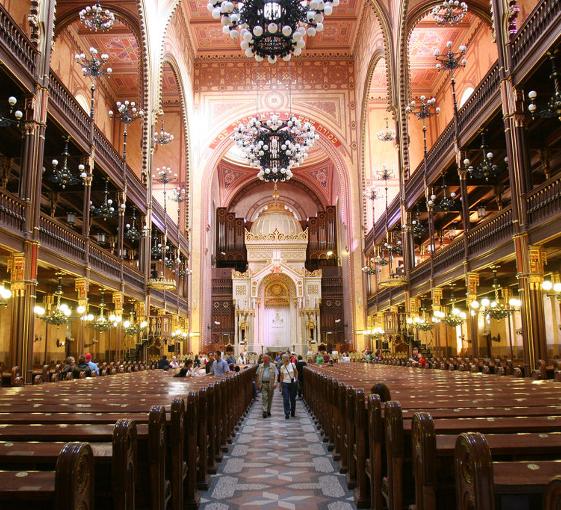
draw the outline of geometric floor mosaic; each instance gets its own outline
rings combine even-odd
[[[209,490],[201,493],[201,508],[205,510],[236,510],[241,508],[270,510],[279,508],[291,510],[355,510],[352,492],[346,489],[345,476],[338,473],[339,467],[333,460],[320,438],[306,409],[301,401],[297,401],[296,418],[285,420],[282,405],[282,396],[277,390],[274,396],[271,417],[263,419],[260,396],[256,400],[228,452],[224,456],[216,475],[211,476]]]

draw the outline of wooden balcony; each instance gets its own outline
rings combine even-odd
[[[382,310],[387,308],[392,305],[396,305],[404,302],[405,294],[403,289],[387,288],[381,290],[368,298],[368,307],[369,313],[376,310]]]
[[[370,230],[365,239],[365,252],[367,253],[371,251],[377,243],[381,242],[385,238],[386,230],[386,217],[388,224],[388,229],[391,230],[399,223],[401,218],[400,203],[400,197],[399,192],[390,203],[388,207],[376,221],[372,229]]]
[[[560,38],[559,26],[561,25],[561,2],[557,0],[541,0],[526,20],[511,43],[511,68],[514,84],[518,85],[538,63],[542,57]]]
[[[0,243],[16,251],[20,251],[23,249],[22,242],[24,234],[25,224],[25,213],[26,205],[22,200],[4,190],[0,190]]]
[[[35,88],[36,63],[39,54],[25,33],[12,18],[4,7],[0,4],[0,61],[28,92],[33,92]]]
[[[467,144],[485,123],[500,107],[500,80],[498,61],[491,68],[478,85],[470,97],[458,112],[458,132],[461,146]],[[453,120],[446,127],[428,152],[427,156],[428,182],[432,184],[455,159],[454,145],[455,137],[455,126]],[[424,161],[421,162],[406,183],[406,195],[407,199],[406,206],[408,210],[412,209],[417,201],[424,193]]]
[[[40,240],[41,244],[40,253],[40,259],[41,259],[63,269],[74,272],[80,275],[85,275],[86,255],[86,238],[70,229],[70,228],[45,214],[41,214],[40,221]]]
[[[559,216],[561,212],[561,174],[557,174],[532,191],[527,196],[527,207],[528,221],[530,232],[530,242],[535,243],[541,241],[559,233]]]
[[[170,215],[165,213],[162,205],[158,201],[154,199],[152,203],[153,212],[152,219],[153,224],[160,230],[163,232],[167,226],[168,238],[172,244],[177,247],[177,246],[181,247],[183,253],[188,253],[188,242],[184,235],[180,233],[178,235],[177,224],[172,220]]]

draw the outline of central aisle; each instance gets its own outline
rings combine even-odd
[[[282,396],[277,390],[273,399],[272,417],[263,420],[260,394],[254,403],[235,440],[219,466],[217,475],[211,477],[209,491],[201,493],[201,508],[207,510],[233,510],[245,507],[262,507],[268,510],[277,508],[301,510],[351,510],[356,508],[352,493],[346,489],[345,476],[338,473],[339,466],[332,459],[314,426],[311,418],[301,400],[297,401],[296,418],[285,420],[282,405]]]

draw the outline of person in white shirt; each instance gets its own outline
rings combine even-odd
[[[172,369],[176,369],[180,367],[180,365],[178,361],[176,356],[174,356],[173,355],[172,360],[170,363],[170,368]]]
[[[298,371],[295,364],[291,363],[288,354],[282,354],[282,362],[279,369],[279,376],[281,384],[281,388],[283,397],[283,404],[285,416],[285,419],[289,419],[290,416],[295,417],[295,411],[298,382]]]
[[[350,358],[348,354],[348,353],[344,352],[342,356],[340,362],[345,363],[350,363]]]

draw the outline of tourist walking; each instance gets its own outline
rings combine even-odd
[[[272,363],[269,355],[264,355],[262,364],[259,365],[257,372],[257,388],[261,391],[262,401],[263,418],[271,417],[271,407],[275,389],[277,386],[277,378],[278,374],[276,366]]]
[[[290,416],[295,417],[296,400],[298,380],[298,371],[295,364],[291,363],[288,355],[283,353],[282,362],[279,372],[279,376],[281,384],[281,390],[282,390],[285,419],[289,419]]]

